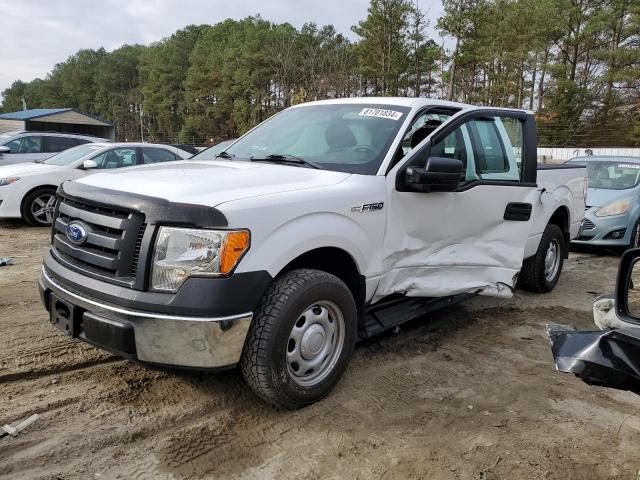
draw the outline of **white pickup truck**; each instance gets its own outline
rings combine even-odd
[[[473,295],[511,296],[515,285],[543,293],[555,287],[571,239],[577,236],[585,207],[586,170],[579,166],[540,170],[536,161],[536,132],[533,114],[520,110],[487,108],[427,99],[393,98],[359,98],[314,102],[288,108],[251,130],[211,161],[180,161],[97,174],[65,183],[59,189],[50,252],[46,255],[40,280],[41,297],[53,324],[72,336],[137,362],[175,367],[217,369],[240,365],[248,385],[263,399],[280,408],[295,409],[323,398],[340,379],[357,340]]]

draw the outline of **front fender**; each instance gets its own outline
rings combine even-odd
[[[352,257],[360,273],[365,275],[373,269],[375,252],[381,252],[374,245],[375,241],[371,236],[362,226],[352,219],[340,214],[328,212],[320,212],[306,214],[289,220],[279,225],[263,237],[256,231],[256,243],[252,242],[251,248],[239,266],[238,271],[266,270],[274,277],[293,260],[305,253],[318,248],[331,247],[342,249]]]

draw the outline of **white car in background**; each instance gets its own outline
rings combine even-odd
[[[111,143],[108,139],[84,135],[62,133],[27,131],[13,131],[0,134],[0,166],[22,163],[26,163],[49,158],[61,152],[79,145],[91,143]]]
[[[30,224],[36,226],[46,226],[51,225],[55,208],[56,190],[63,181],[79,179],[98,170],[119,168],[187,159],[191,157],[190,153],[171,146],[142,143],[91,143],[74,147],[45,160],[13,165],[0,166],[0,218],[22,218]]]

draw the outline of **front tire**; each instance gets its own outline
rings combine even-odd
[[[518,280],[518,286],[526,290],[539,293],[543,293],[550,292],[554,288],[558,281],[562,270],[564,259],[566,255],[566,245],[565,238],[562,231],[557,225],[549,224],[544,231],[539,245],[535,255],[525,260]]]
[[[25,197],[22,206],[22,218],[29,224],[38,227],[44,227],[52,225],[55,208],[56,198],[56,189],[45,187],[36,189],[28,193]]]
[[[631,249],[640,247],[640,219],[638,219],[635,223],[633,228],[631,232],[631,236],[629,246],[626,248]]]
[[[240,363],[243,375],[250,388],[264,401],[278,408],[291,410],[303,407],[319,400],[328,394],[340,379],[349,361],[355,343],[357,326],[357,313],[354,299],[349,289],[338,277],[322,271],[309,269],[298,269],[289,272],[276,279],[265,293],[258,306],[245,343]]]

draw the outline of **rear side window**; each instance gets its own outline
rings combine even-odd
[[[175,161],[177,158],[175,153],[165,149],[153,147],[142,147],[143,159],[143,163],[148,164],[164,162],[169,161]]]
[[[42,141],[42,137],[38,136],[29,135],[20,137],[4,144],[4,146],[9,148],[12,154],[26,154],[41,153],[42,151],[41,147]]]
[[[58,153],[78,145],[81,143],[77,139],[69,137],[45,136],[45,152]]]

